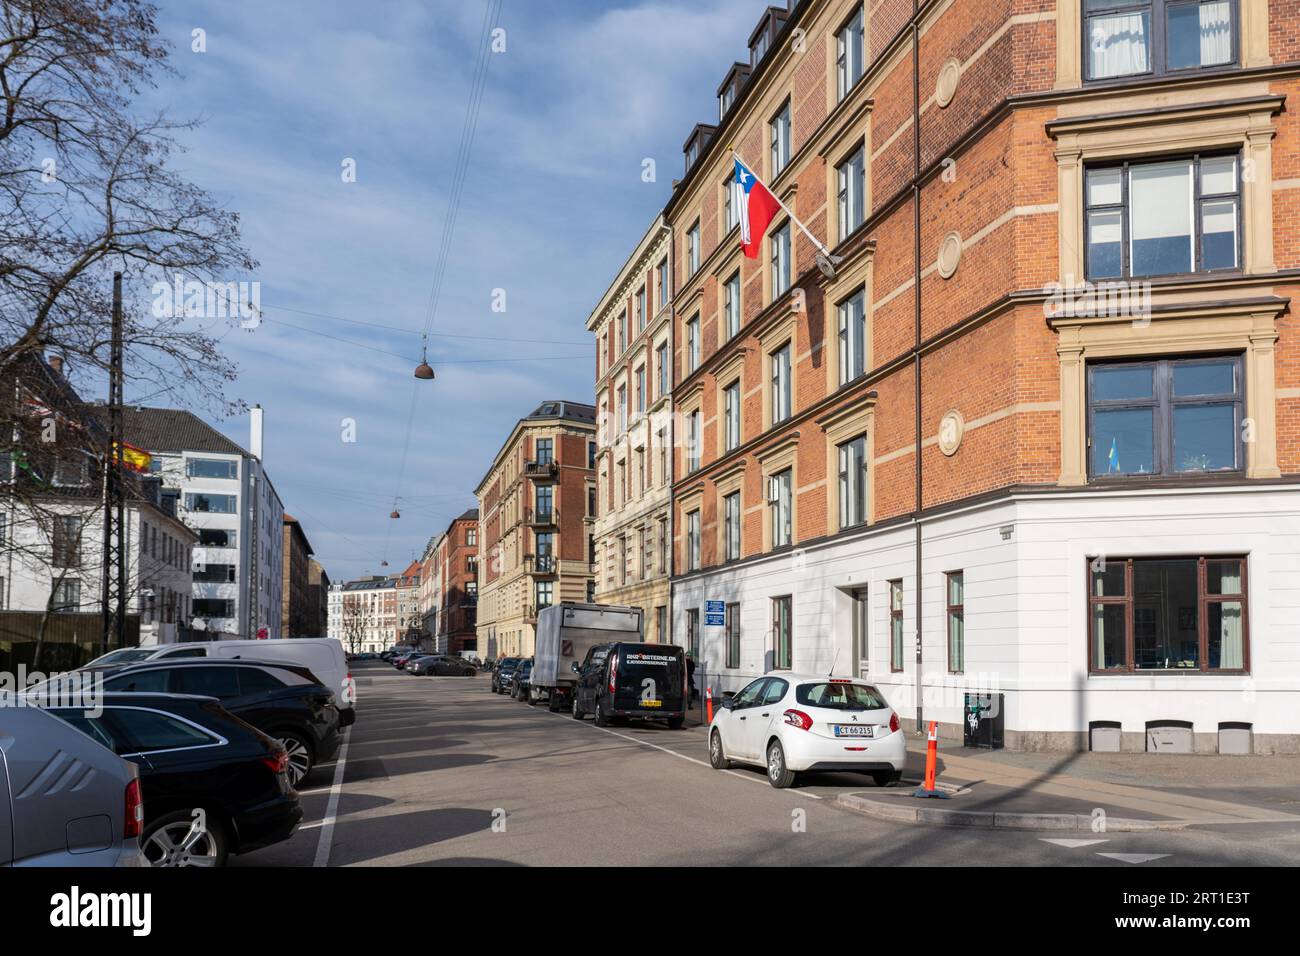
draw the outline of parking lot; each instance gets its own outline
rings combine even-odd
[[[301,787],[306,819],[290,841],[231,860],[233,866],[304,866],[517,864],[682,865],[775,864],[1061,864],[1127,866],[1136,864],[1101,853],[1146,857],[1141,866],[1288,863],[1297,857],[1294,830],[1270,825],[1155,833],[1111,833],[1091,846],[1065,846],[1035,832],[971,830],[898,824],[863,817],[835,805],[837,795],[872,788],[869,778],[843,774],[815,775],[791,790],[773,790],[759,770],[715,771],[708,766],[703,729],[668,730],[660,725],[628,723],[601,728],[489,693],[487,677],[411,677],[380,661],[353,664],[358,683],[358,718],[337,761],[317,767]]]

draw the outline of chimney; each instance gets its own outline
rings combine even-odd
[[[260,461],[263,453],[263,410],[259,404],[255,404],[250,410],[250,453]]]

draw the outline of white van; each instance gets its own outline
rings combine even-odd
[[[286,638],[275,640],[233,640],[185,643],[127,648],[111,652],[86,666],[93,666],[195,657],[213,657],[231,659],[251,659],[292,663],[307,666],[323,684],[334,692],[340,716],[340,728],[355,723],[355,682],[350,673],[342,643],[335,638]]]

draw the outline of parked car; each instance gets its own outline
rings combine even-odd
[[[103,867],[139,865],[139,840],[144,818],[139,768],[37,706],[0,706],[0,867],[17,866]]]
[[[900,779],[906,758],[906,744],[897,715],[874,686],[860,680],[782,672],[775,672],[756,679],[731,698],[725,699],[714,715],[709,734],[709,761],[715,769],[728,769],[736,762],[765,768],[772,787],[789,788],[803,771],[846,771],[867,773],[881,787]]]
[[[418,652],[405,657],[398,666],[400,670],[408,670],[414,664],[419,661],[431,659],[437,655],[434,655],[422,652]]]
[[[513,699],[524,701],[529,701],[530,680],[534,664],[533,658],[528,658],[521,661],[514,674],[510,689],[510,694]]]
[[[422,656],[426,656],[421,652],[412,650],[408,650],[394,656],[390,661],[397,669],[404,669],[409,660]]]
[[[498,694],[506,693],[508,687],[508,682],[512,677],[514,671],[522,659],[518,657],[501,658],[492,674],[491,683],[491,691]]]
[[[586,713],[593,713],[597,726],[606,726],[614,717],[634,717],[665,720],[670,729],[679,729],[684,725],[687,671],[685,650],[675,645],[615,642],[590,647],[582,664],[573,663],[572,668],[578,679],[574,690],[571,711],[573,718],[581,720]]]
[[[477,668],[469,662],[457,657],[434,655],[415,659],[407,664],[406,672],[417,675],[456,676],[476,676]]]
[[[337,638],[295,638],[275,640],[235,640],[196,642],[168,645],[146,645],[112,651],[85,666],[94,668],[136,662],[204,657],[268,660],[297,663],[308,667],[321,682],[336,693],[336,702],[340,712],[340,726],[346,727],[355,722],[355,682],[351,674],[342,644]]]
[[[340,743],[339,716],[334,693],[318,681],[309,669],[297,664],[244,660],[195,660],[148,662],[107,669],[103,679],[106,691],[145,693],[182,693],[216,698],[229,711],[280,743],[287,750],[289,782],[295,789],[317,763],[331,759]]]
[[[171,694],[106,693],[97,709],[51,709],[51,713],[139,767],[145,814],[139,851],[150,866],[223,867],[229,854],[244,853],[288,839],[304,817],[299,796],[289,783],[289,760],[285,748],[209,698]]]

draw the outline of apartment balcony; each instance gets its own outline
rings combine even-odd
[[[525,510],[525,522],[534,529],[558,528],[559,518],[558,510],[553,508],[545,511],[530,509]]]
[[[525,554],[524,559],[528,573],[536,577],[549,577],[558,574],[558,562],[554,554],[543,554],[539,555]]]
[[[524,466],[524,474],[528,477],[541,480],[554,480],[558,475],[558,463],[552,459],[548,461],[527,461]]]

